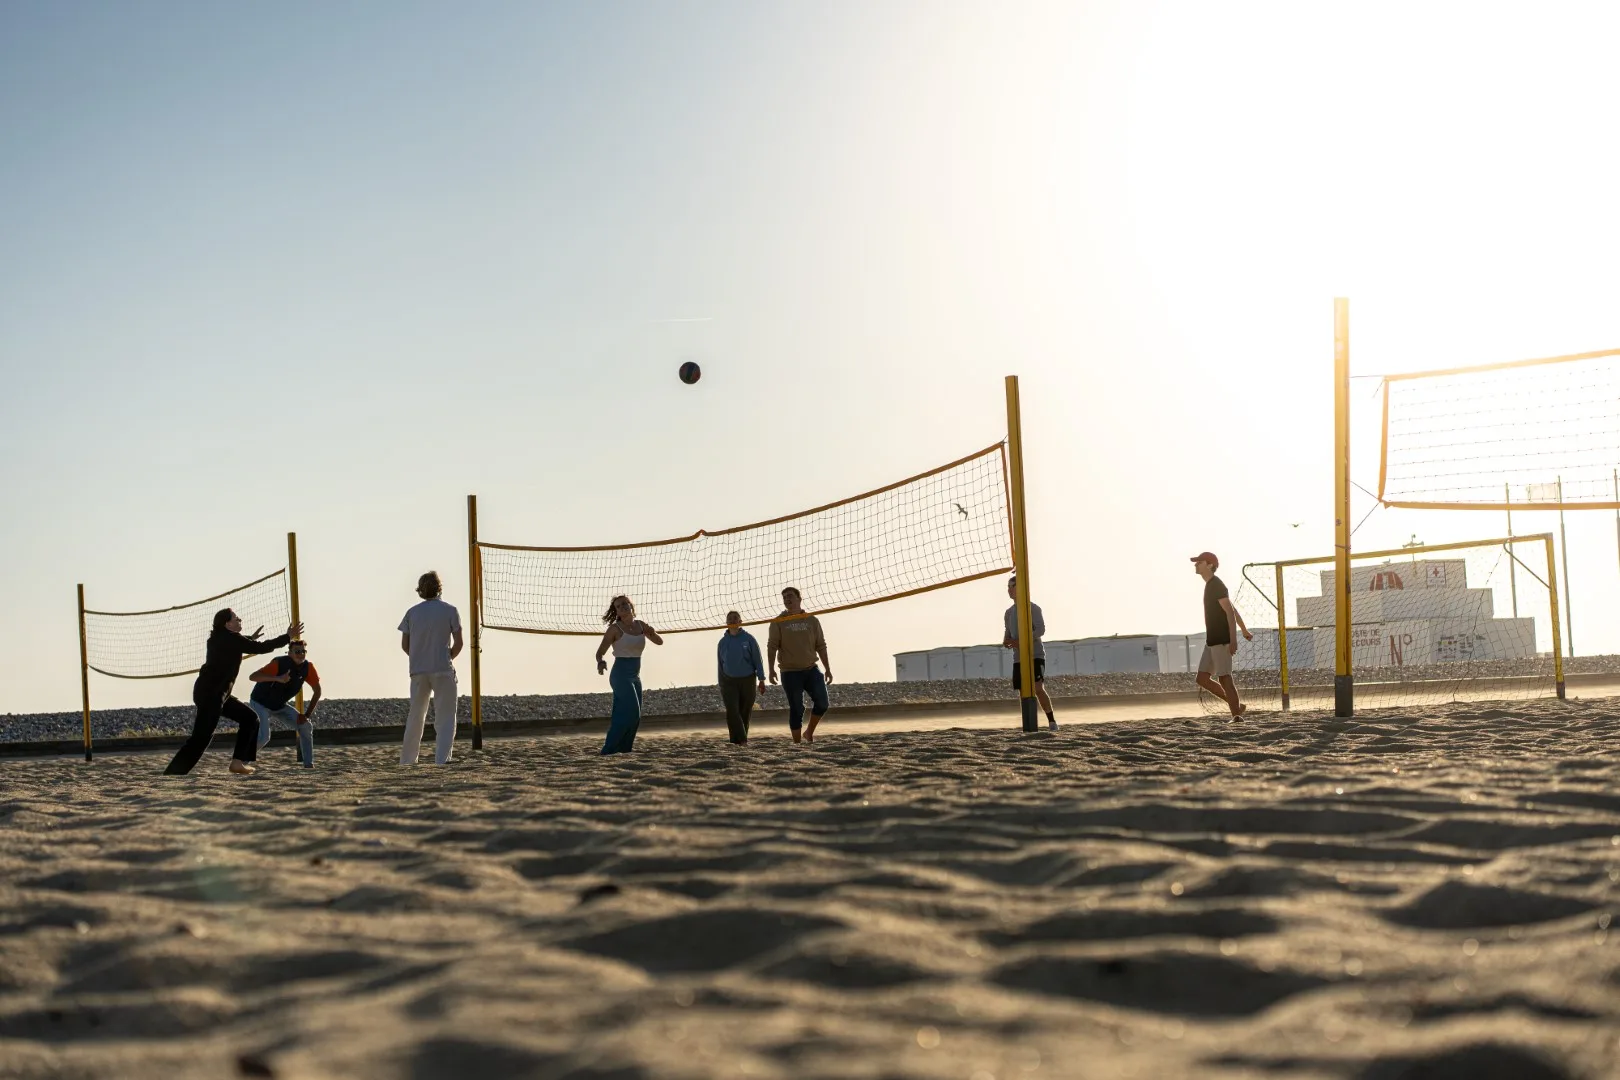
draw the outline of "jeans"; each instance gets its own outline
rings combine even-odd
[[[726,713],[726,721],[732,743],[745,743],[748,738],[750,714],[755,704],[757,679],[751,675],[737,677],[722,675],[720,687]]]
[[[434,703],[436,742],[435,763],[441,765],[451,761],[457,722],[457,681],[455,671],[411,676],[411,698],[401,754],[401,764],[414,766],[417,762],[424,731],[430,693]]]
[[[781,684],[789,704],[789,724],[791,731],[801,730],[804,714],[803,693],[809,692],[812,704],[811,713],[819,719],[829,710],[829,700],[825,679],[818,667],[781,672]]]
[[[190,772],[210,744],[220,718],[237,722],[238,729],[233,757],[237,760],[250,763],[256,759],[258,719],[254,712],[234,697],[213,691],[198,692],[194,687],[194,701],[196,712],[192,734],[175,755],[164,773],[172,775],[182,775]]]
[[[606,755],[631,752],[641,717],[642,686],[639,676],[641,661],[639,657],[619,657],[614,660],[609,676],[613,699],[610,724],[601,754]]]
[[[262,749],[269,743],[272,733],[271,719],[278,718],[282,720],[296,732],[299,761],[307,767],[312,767],[312,723],[306,722],[300,723],[296,708],[290,703],[274,709],[250,698],[248,705],[259,718],[258,748]]]

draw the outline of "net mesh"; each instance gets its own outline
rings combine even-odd
[[[1517,503],[1556,503],[1561,480],[1563,500],[1568,504],[1610,506],[1620,502],[1616,469],[1620,464],[1620,350],[1545,361],[1390,378],[1384,383],[1385,411],[1380,497],[1387,504],[1503,508]]]
[[[1004,450],[999,444],[960,460],[878,490],[781,519],[652,544],[593,548],[545,548],[479,544],[482,625],[489,628],[560,634],[600,634],[610,598],[621,593],[633,598],[638,614],[663,633],[719,628],[729,610],[737,610],[746,622],[763,622],[780,614],[780,592],[788,584],[800,589],[806,610],[824,612],[864,605],[1003,572],[1012,565]]]
[[[203,661],[214,614],[227,606],[240,616],[246,634],[262,626],[269,636],[279,636],[291,622],[285,570],[279,570],[257,581],[206,599],[156,611],[123,613],[85,609],[85,631],[89,667],[104,675],[133,680],[181,676],[196,672]]]
[[[1352,664],[1358,708],[1439,704],[1457,701],[1537,697],[1555,694],[1551,598],[1547,584],[1546,538],[1541,535],[1444,550],[1415,547],[1398,555],[1355,556],[1351,569]],[[1333,560],[1329,558],[1302,564],[1283,564],[1286,663],[1292,708],[1332,708],[1336,641]],[[1240,641],[1233,673],[1246,701],[1261,708],[1280,708],[1282,667],[1275,562],[1246,565],[1233,602],[1254,634],[1253,642]]]

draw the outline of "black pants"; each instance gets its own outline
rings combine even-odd
[[[191,771],[210,744],[221,717],[239,724],[235,742],[234,759],[252,763],[256,758],[258,728],[259,724],[257,716],[248,706],[231,696],[223,696],[216,691],[194,692],[196,711],[193,732],[165,770],[165,774],[182,775]]]
[[[731,743],[744,743],[748,737],[750,716],[756,700],[756,680],[752,675],[740,677],[722,676],[721,690],[726,712],[726,719]]]

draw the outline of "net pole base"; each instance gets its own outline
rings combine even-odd
[[[1290,711],[1290,695],[1286,692],[1281,695],[1281,711],[1286,712]]]
[[[472,741],[472,749],[476,751],[482,749],[483,742],[481,725],[474,724],[473,728]]]
[[[92,751],[88,748],[87,748],[84,755],[84,759],[87,763],[92,761]],[[1560,684],[1560,697],[1562,697],[1562,687]]]
[[[1353,716],[1353,676],[1342,676],[1336,675],[1334,684],[1335,698],[1335,716],[1340,717],[1348,717]]]
[[[1566,695],[1566,686],[1564,681],[1561,680],[1556,682],[1556,695],[1559,700],[1567,700]]]
[[[1032,697],[1021,697],[1022,731],[1028,733],[1037,732],[1039,728],[1038,717],[1038,703],[1036,698]]]

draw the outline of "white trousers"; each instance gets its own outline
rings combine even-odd
[[[435,762],[442,765],[452,760],[453,743],[456,731],[458,698],[456,674],[453,670],[446,672],[411,676],[411,697],[401,756],[401,764],[413,766],[417,762],[424,731],[430,693],[434,702],[436,737]]]

